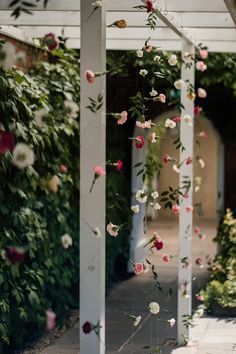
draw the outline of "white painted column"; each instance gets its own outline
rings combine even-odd
[[[106,60],[105,39],[105,0],[102,1],[102,7],[100,7],[90,16],[94,9],[92,4],[95,0],[81,0],[81,84],[80,139],[80,328],[87,321],[95,325],[99,322],[101,327],[99,336],[93,331],[88,334],[84,334],[80,329],[80,354],[105,354],[105,177],[99,177],[96,181],[93,188],[92,193],[89,192],[93,179],[94,174],[93,169],[96,164],[105,167],[105,145],[106,117],[105,112],[106,106],[105,93],[106,89],[105,76],[97,77],[94,84],[89,84],[85,79],[85,71],[89,69],[95,72],[104,72]],[[90,104],[89,97],[96,99],[99,94],[103,94],[103,107],[93,114],[86,106]],[[95,229],[97,226],[100,230],[103,236],[97,240],[91,229]]]
[[[179,259],[178,282],[178,340],[179,344],[183,344],[185,339],[189,339],[189,329],[185,328],[183,324],[183,315],[191,315],[192,309],[192,267],[191,263],[192,259],[192,212],[187,213],[184,208],[188,205],[192,205],[193,168],[192,164],[187,165],[183,163],[180,169],[180,187],[182,187],[182,183],[184,179],[184,176],[188,176],[191,182],[191,187],[188,193],[189,197],[187,198],[180,198],[179,231]],[[188,83],[194,84],[195,65],[193,64],[191,68],[186,68],[183,63],[181,73],[181,77],[184,81],[188,81],[181,93],[181,102],[184,107],[181,112],[180,139],[185,149],[182,153],[180,150],[180,162],[182,162],[190,156],[193,157],[194,129],[194,121],[191,127],[183,121],[183,117],[188,114],[194,119],[194,101],[189,99],[187,96],[187,91]],[[194,46],[185,40],[182,40],[182,58],[186,52],[194,54]],[[180,261],[186,256],[190,264],[188,267],[183,267],[183,263]],[[184,284],[186,284],[186,288],[187,296],[183,296],[184,290],[185,289]]]

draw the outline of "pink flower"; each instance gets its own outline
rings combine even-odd
[[[128,115],[127,111],[123,111],[120,113],[120,117],[117,122],[118,125],[123,125],[127,120]]]
[[[118,160],[116,164],[116,168],[119,172],[120,171],[123,165],[123,162],[120,160]]]
[[[153,11],[154,10],[154,6],[152,1],[150,0],[146,0],[147,13],[149,13]]]
[[[194,115],[197,116],[199,115],[202,110],[202,108],[198,106],[195,106],[194,109]]]
[[[195,229],[194,230],[197,235],[201,234],[200,233],[200,228],[199,227],[195,227]]]
[[[180,173],[180,169],[175,163],[172,167],[173,171],[179,174]]]
[[[0,130],[0,155],[5,153],[5,152],[13,150],[13,149],[15,145],[15,139],[13,134],[8,132],[3,131],[5,130]]]
[[[144,122],[136,121],[136,126],[140,127],[138,128],[142,128],[144,129],[146,128],[150,129],[152,124],[152,122],[153,121],[149,120]]]
[[[143,263],[135,263],[134,266],[134,273],[137,275],[139,275],[143,273],[144,271],[144,267]]]
[[[103,167],[98,165],[97,165],[95,166],[94,167],[94,172],[97,177],[104,176],[106,175],[106,173]]]
[[[147,50],[145,51],[149,53],[153,50],[153,46],[152,45],[148,45],[149,46],[146,46],[145,50]]]
[[[150,139],[151,137],[151,143],[156,143],[157,140],[156,139],[157,137],[155,132],[152,132],[151,135]]]
[[[119,236],[118,235],[119,230],[119,226],[111,223],[111,221],[107,226],[107,230],[110,235],[110,236],[115,237]]]
[[[137,136],[136,138],[135,136],[134,144],[137,149],[140,149],[144,146],[145,142],[145,138],[142,136]]]
[[[207,65],[202,61],[198,61],[196,64],[196,68],[198,71],[205,72],[203,71],[207,70]]]
[[[169,154],[165,154],[163,157],[164,164],[165,162],[166,164],[170,161],[172,161],[171,156],[170,158]]]
[[[207,136],[205,131],[201,131],[198,135],[199,137],[205,139]]]
[[[206,90],[202,88],[198,88],[198,97],[201,98],[206,98],[207,96],[207,94]]]
[[[161,250],[163,248],[164,244],[161,238],[159,237],[161,236],[157,236],[156,240],[154,242],[154,246],[157,250]]]
[[[199,294],[196,294],[196,299],[199,301],[204,301],[204,296]]]
[[[189,205],[185,207],[185,211],[188,212],[192,212],[194,208],[190,205]]]
[[[206,59],[208,56],[208,51],[206,50],[200,50],[199,52],[200,56],[202,59]]]
[[[172,118],[173,121],[177,123],[179,123],[181,121],[181,117],[179,116],[175,116],[177,117]]]
[[[66,165],[61,164],[59,167],[59,171],[62,173],[67,173],[68,169],[68,166]]]
[[[179,205],[175,204],[172,206],[172,210],[174,214],[179,214],[180,210],[180,209]]]
[[[95,81],[95,73],[91,70],[86,70],[85,75],[85,77],[87,81],[89,84],[93,84]]]
[[[170,258],[168,254],[163,254],[162,259],[164,262],[168,263],[170,260]]]
[[[188,165],[192,163],[192,158],[190,155],[186,160],[186,165]]]
[[[159,94],[158,98],[161,103],[165,103],[166,101],[166,96],[163,94]]]
[[[47,309],[46,314],[47,319],[46,326],[47,331],[51,331],[55,328],[56,324],[56,315],[52,310],[48,310]]]
[[[50,51],[55,49],[57,48],[59,43],[58,44],[58,40],[55,34],[53,33],[49,33],[45,35],[43,41],[47,46]]]

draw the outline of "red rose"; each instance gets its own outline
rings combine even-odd
[[[118,171],[121,170],[122,166],[123,166],[123,162],[120,160],[118,160],[116,164],[116,168]]]
[[[145,142],[145,138],[142,136],[137,136],[134,141],[135,147],[138,149],[140,149],[144,146]]]
[[[164,245],[162,240],[158,239],[156,241],[155,239],[154,246],[157,250],[161,250],[163,248],[163,244]]]
[[[149,13],[153,11],[154,10],[154,6],[152,1],[151,0],[147,0],[146,3],[147,9],[147,13]]]
[[[92,324],[89,322],[87,321],[83,324],[82,329],[85,334],[89,334],[92,330]]]
[[[25,252],[14,247],[6,247],[5,252],[6,252],[6,256],[10,262],[15,263],[23,264],[22,263],[24,262],[25,258]]]
[[[0,130],[0,154],[4,154],[5,152],[13,150],[15,143],[14,135],[12,133],[6,132],[2,130]]]
[[[171,157],[167,154],[166,153],[163,157],[164,164],[165,162],[167,164],[170,160],[171,162]]]
[[[46,34],[44,38],[44,42],[47,46],[49,50],[53,50],[57,48],[58,46],[58,41],[56,35],[53,33],[50,33]]]

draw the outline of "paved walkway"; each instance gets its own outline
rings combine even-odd
[[[159,291],[153,289],[154,281],[150,272],[141,276],[135,276],[121,283],[116,287],[112,291],[106,302],[106,343],[107,347],[106,354],[112,354],[116,353],[127,354],[149,354],[151,348],[161,345],[163,354],[190,354],[194,353],[205,354],[233,354],[236,347],[236,321],[228,319],[226,320],[207,317],[196,320],[196,325],[191,332],[191,336],[194,344],[192,347],[176,348],[176,326],[171,328],[165,320],[172,318],[176,318],[177,300],[177,259],[172,259],[169,264],[164,264],[161,259],[161,255],[157,255],[151,259],[158,268],[159,280],[163,288],[164,296]],[[40,354],[78,354],[79,346],[79,325],[77,324],[53,345],[46,349]],[[212,239],[215,235],[215,224],[211,221],[203,221],[198,225],[208,235],[204,241],[200,241],[197,236],[194,236],[193,243],[193,258],[199,257],[203,258],[208,254],[213,258],[216,251],[216,246],[212,243]],[[150,228],[158,231],[165,243],[165,253],[177,254],[178,245],[178,228],[177,223],[172,221],[163,223],[151,223]],[[208,275],[206,269],[200,269],[194,266],[193,271],[197,279],[193,284],[193,295],[197,292],[200,286],[205,282]],[[148,304],[152,301],[157,301],[160,305],[162,310],[158,316],[152,315],[147,311]],[[124,312],[142,316],[142,320],[138,327],[134,327],[123,313]],[[166,295],[170,286],[173,290],[173,294],[167,303],[166,299]],[[193,308],[197,306],[195,296],[193,296]]]

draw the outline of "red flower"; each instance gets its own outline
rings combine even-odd
[[[171,157],[167,154],[165,154],[163,158],[164,163],[166,163],[167,164],[170,160],[171,162]]]
[[[43,41],[44,41],[44,42],[47,46],[49,50],[53,50],[57,48],[58,46],[58,41],[56,35],[53,33],[49,33],[47,34],[46,34]]]
[[[142,136],[137,136],[134,141],[135,147],[138,149],[140,149],[144,146],[145,142],[145,138]]]
[[[68,169],[67,165],[63,165],[62,163],[59,167],[59,171],[62,173],[67,173]]]
[[[150,0],[146,0],[147,13],[149,13],[153,11],[154,10],[154,6],[152,1]]]
[[[155,239],[154,246],[157,250],[161,250],[162,249],[164,244],[162,240],[158,238],[156,241]]]
[[[116,164],[116,168],[119,172],[120,171],[123,165],[123,162],[120,160],[118,160]]]
[[[15,143],[14,135],[12,133],[6,132],[2,130],[0,130],[0,154],[3,154],[8,151],[13,150]]]
[[[175,116],[177,117],[172,118],[173,121],[177,123],[179,123],[181,121],[181,117],[179,116]]]
[[[203,109],[199,106],[195,106],[194,109],[194,115],[198,116],[202,110]]]
[[[83,324],[82,329],[85,334],[88,334],[92,331],[93,327],[91,323],[87,321]]]
[[[6,247],[5,251],[6,255],[6,256],[10,262],[15,263],[23,264],[22,263],[24,262],[25,258],[25,252],[14,247]]]
[[[190,155],[186,160],[186,165],[188,165],[192,163],[192,158]]]
[[[197,265],[201,266],[202,264],[202,259],[201,258],[197,258],[195,261],[196,265]]]

